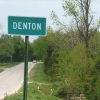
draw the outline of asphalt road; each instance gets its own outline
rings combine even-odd
[[[1,100],[5,97],[4,96],[12,94],[18,91],[21,87],[23,83],[24,77],[24,63],[22,63],[20,64],[5,70],[4,72],[0,73],[0,100]],[[35,63],[30,62],[28,63],[29,69],[29,73],[31,70],[35,65]]]

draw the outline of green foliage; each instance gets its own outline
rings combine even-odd
[[[89,50],[92,56],[95,57],[100,56],[100,33],[98,32],[97,32],[91,37],[90,41],[89,45],[90,43],[90,50]]]
[[[89,50],[91,55],[91,59],[92,58],[94,63],[95,63],[94,67],[91,72],[91,74],[92,80],[90,81],[91,89],[90,90],[86,92],[86,94],[89,99],[90,100],[95,100],[93,99],[99,100],[100,98],[100,94],[99,90],[100,92],[99,86],[100,88],[100,82],[99,84],[100,80],[99,82],[100,76],[100,33],[98,32],[96,33],[95,34],[91,39],[90,42],[90,46]]]
[[[44,60],[47,54],[47,51],[46,53],[48,46],[48,42],[46,38],[41,38],[43,37],[39,38],[33,43],[33,53],[34,59],[43,60]]]
[[[0,62],[19,62],[24,61],[24,48],[25,44],[24,43],[24,39],[20,36],[12,36],[14,37],[7,35],[2,35],[0,38]],[[28,52],[29,56],[29,61],[31,61],[33,57],[32,52],[33,54],[33,48],[31,43],[29,41],[29,52],[28,50],[29,54]]]
[[[55,79],[53,80],[56,80],[57,70],[57,66],[56,68],[55,63],[57,63],[57,59],[59,55],[59,51],[63,49],[62,48],[66,45],[66,35],[64,34],[63,36],[61,33],[57,32],[54,32],[50,34],[47,36],[48,42],[49,40],[49,45],[47,51],[47,56],[45,60],[45,72],[51,76],[51,77]]]
[[[57,38],[58,37],[55,38],[54,43],[54,45],[51,45],[51,56],[47,54],[47,58],[46,62],[48,62],[49,60],[49,63],[45,63],[47,67],[48,66],[46,71],[50,71],[53,70],[50,74],[52,77],[62,81],[62,83],[61,90],[63,87],[64,91],[69,92],[76,94],[79,93],[84,93],[87,97],[90,100],[99,100],[100,98],[99,90],[100,91],[99,87],[100,87],[99,83],[100,73],[100,32],[97,32],[98,28],[100,27],[100,23],[99,22],[96,26],[95,21],[93,21],[93,17],[91,13],[91,0],[64,0],[63,7],[63,8],[65,12],[65,18],[66,16],[66,15],[70,15],[73,19],[73,27],[71,27],[71,32],[68,32],[69,28],[67,31],[66,40],[66,42],[65,39],[61,41],[65,41],[60,43],[58,42],[60,41],[55,41]],[[60,22],[59,18],[58,17],[55,13],[56,12],[52,12],[52,18],[54,22],[55,22],[57,26],[61,25],[61,27],[66,28],[66,26]],[[76,35],[74,39],[72,35],[70,35],[70,38],[68,33],[74,33],[74,35],[77,34],[77,37]],[[62,36],[65,36],[63,33]],[[77,39],[78,37],[78,41],[77,43]]]
[[[9,60],[13,54],[14,53],[13,42],[12,44],[13,41],[11,37],[11,36],[6,35],[2,35],[0,39],[0,61],[4,62],[5,61],[9,61]]]
[[[37,67],[34,68],[34,72],[33,70],[30,75],[30,79],[28,80],[32,80],[42,83],[43,82],[48,83],[50,80],[49,76],[44,73],[44,64],[42,62],[41,64],[37,64]]]
[[[89,82],[91,79],[91,77],[89,75],[91,70],[92,70],[94,63],[92,60],[93,59],[88,58],[86,53],[86,49],[84,45],[84,44],[81,43],[77,45],[72,49],[68,49],[70,50],[65,49],[65,50],[61,52],[59,57],[58,60],[59,63],[57,65],[59,68],[59,77],[57,78],[61,78],[60,79],[68,90],[70,90],[71,93],[74,93],[72,92],[76,93],[78,92],[83,93],[84,91],[84,86],[87,84],[89,84]],[[89,67],[87,66],[90,65]]]
[[[37,40],[38,44],[40,44],[38,50],[40,49],[41,51],[41,47],[44,46],[44,47],[45,49],[45,53],[42,53],[45,55],[44,60],[45,67],[44,71],[48,74],[49,74],[52,80],[55,81],[61,81],[61,83],[59,86],[58,94],[61,93],[65,93],[65,97],[68,93],[74,94],[71,96],[83,93],[89,100],[93,100],[90,98],[99,98],[99,89],[100,67],[100,33],[98,32],[94,35],[91,38],[89,42],[89,48],[86,48],[84,42],[80,42],[77,37],[77,34],[71,34],[69,31],[68,34],[64,34],[59,32],[53,32],[52,30],[51,34],[49,30],[49,34],[45,37],[41,39],[41,38]],[[48,42],[46,46],[43,45],[45,44],[44,42]],[[38,42],[42,42],[43,43],[40,43]],[[36,44],[35,44],[33,45],[38,45]],[[41,44],[42,46],[40,46]]]
[[[23,61],[24,59],[24,40],[19,36],[14,36],[13,39],[14,50],[15,52],[13,54],[13,61]]]
[[[73,1],[69,0],[65,0],[64,4],[63,5],[64,11],[67,12],[65,13],[70,15],[73,16],[78,16],[78,13],[76,9],[77,8],[75,4],[74,5]]]

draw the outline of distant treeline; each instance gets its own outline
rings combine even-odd
[[[0,60],[1,64],[3,62],[19,62],[24,61],[24,39],[20,36],[13,36],[7,35],[3,34],[5,35],[1,35],[0,40]],[[32,45],[33,44],[29,43],[29,60],[32,60]]]

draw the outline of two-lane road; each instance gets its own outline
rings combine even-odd
[[[19,90],[23,83],[24,79],[24,63],[20,63],[22,64],[17,65],[6,70],[4,72],[0,73],[0,100],[2,100],[3,99],[5,95],[9,95],[13,93],[14,93]],[[35,63],[29,62],[28,65],[29,69],[29,73],[31,70],[35,65]]]

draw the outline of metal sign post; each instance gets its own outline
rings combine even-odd
[[[26,36],[25,37],[25,59],[24,57],[25,61],[24,74],[24,87],[23,96],[23,100],[27,100],[27,86],[28,82],[27,84],[28,78],[28,38],[30,37]]]

